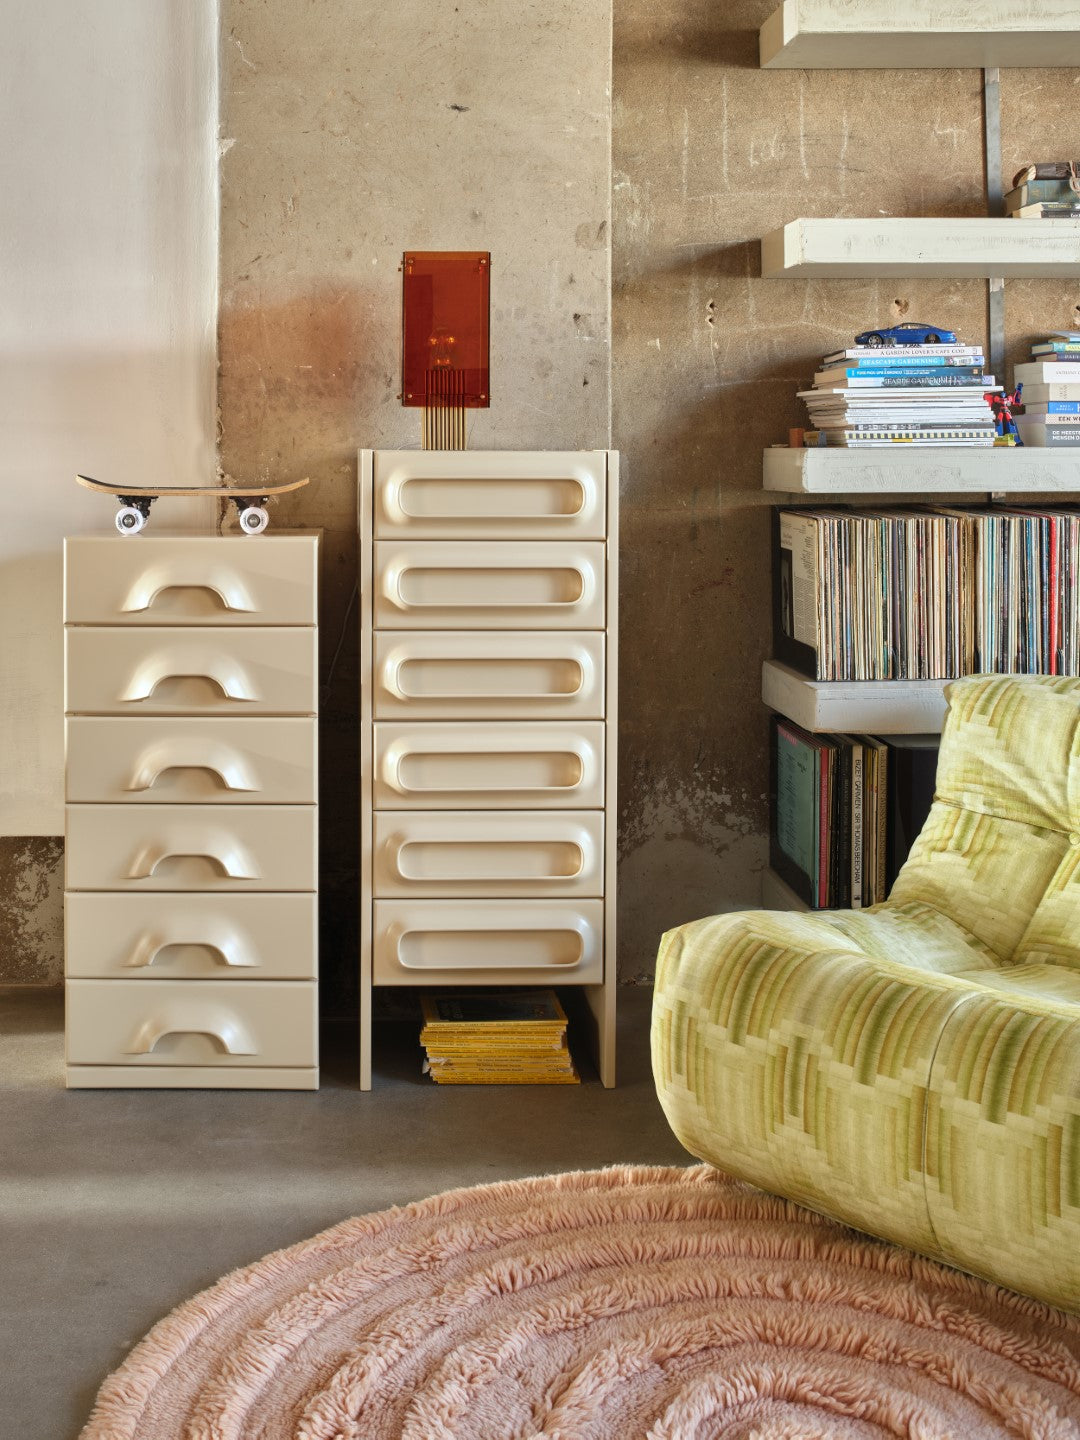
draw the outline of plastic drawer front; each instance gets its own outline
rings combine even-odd
[[[462,543],[450,545],[436,542],[379,542],[375,546],[374,624],[382,629],[603,629],[605,616],[605,546],[601,543]]]
[[[597,808],[603,805],[604,723],[586,722],[578,725],[562,724],[420,724],[413,726],[381,723],[375,726],[374,804],[377,809],[446,809]]]
[[[263,981],[241,986],[225,981],[139,981],[76,979],[67,984],[67,1058],[70,1065],[179,1066],[208,1065],[228,1069],[250,1066],[312,1067],[317,1062],[317,1021],[316,988],[313,982]]]
[[[466,452],[459,454],[412,452],[378,452],[374,464],[374,530],[377,537],[407,536],[434,539],[602,539],[606,533],[606,454],[602,452]]]
[[[72,890],[136,891],[314,891],[316,887],[316,811],[314,807],[257,807],[78,805],[67,807],[67,889]]]
[[[282,719],[76,717],[67,720],[67,801],[75,803],[127,803],[314,804],[316,800],[316,722],[310,718]]]
[[[101,625],[312,626],[316,623],[317,538],[311,536],[270,534],[260,537],[257,546],[246,536],[168,537],[141,535],[135,545],[113,537],[78,537],[65,541],[64,622]]]
[[[373,980],[377,984],[400,985],[480,984],[541,982],[595,984],[603,979],[602,902],[586,900],[571,904],[554,900],[470,901],[453,900],[403,901],[382,900],[374,904]]]
[[[604,712],[604,635],[600,632],[548,633],[430,632],[393,633],[375,632],[375,683],[373,701],[375,718],[440,719],[602,719]]]
[[[191,894],[106,894],[82,892],[66,896],[66,973],[69,978],[111,978],[129,980],[230,980],[247,982],[271,979],[312,979],[316,977],[317,914],[314,894],[221,895]]]
[[[316,710],[316,630],[308,628],[217,629],[199,632],[177,628],[69,627],[65,631],[66,659],[66,708],[69,713],[131,715],[153,714],[206,715],[313,715]]]
[[[375,897],[599,897],[603,894],[604,818],[600,811],[440,812],[377,812],[374,818],[373,876]]]

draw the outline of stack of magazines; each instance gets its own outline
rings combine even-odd
[[[881,447],[899,443],[939,446],[994,446],[997,425],[986,396],[1000,390],[992,375],[985,375],[982,347],[958,344],[921,344],[905,346],[856,346],[825,356],[811,391],[799,392],[809,411],[811,426],[803,438],[806,446]]]
[[[427,1053],[423,1068],[438,1084],[575,1084],[580,1082],[567,1043],[567,1016],[553,990],[514,990],[490,991],[471,989],[453,992],[425,993],[422,997],[424,1024],[419,1038]]]
[[[1016,365],[1014,373],[1015,382],[1022,387],[1023,413],[1015,416],[1015,423],[1024,445],[1039,447],[1074,447],[1080,444],[1080,331],[1059,331],[1032,345],[1030,362]]]

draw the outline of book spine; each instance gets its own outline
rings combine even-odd
[[[864,879],[865,847],[863,830],[864,820],[864,749],[862,744],[856,741],[851,748],[850,854],[851,858],[850,881],[851,909],[862,908]]]
[[[817,909],[826,909],[828,905],[829,857],[830,828],[829,823],[829,770],[827,753],[819,749],[817,753],[818,791],[817,811],[818,823],[818,854],[816,879]]]
[[[889,751],[884,745],[877,749],[876,853],[875,883],[873,893],[873,904],[883,903],[887,897],[888,790],[889,782]]]
[[[827,388],[855,388],[878,389],[901,388],[944,388],[990,386],[995,383],[992,377],[983,375],[981,371],[964,369],[930,374],[926,373],[900,376],[881,376],[850,379],[845,382],[828,382]]]

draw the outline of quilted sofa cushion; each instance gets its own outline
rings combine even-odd
[[[848,1223],[1080,1312],[1080,680],[979,677],[951,686],[935,807],[887,903],[869,910],[812,914],[753,912],[713,916],[665,934],[658,957],[652,1033],[654,1075],[661,1103],[676,1134],[694,1156]]]
[[[1065,678],[1029,680],[990,675],[949,686],[949,715],[941,746],[934,807],[890,896],[891,905],[918,902],[941,909],[1004,963],[1034,961],[1080,966],[1080,887],[1077,864],[1080,847],[1080,681]]]

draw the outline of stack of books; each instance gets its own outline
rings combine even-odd
[[[982,347],[958,344],[924,344],[907,346],[857,346],[825,356],[811,391],[799,392],[809,411],[811,427],[803,438],[806,446],[881,447],[899,443],[938,446],[993,446],[996,439],[996,422],[985,395],[1000,389],[985,372]]]
[[[928,814],[933,801],[939,740],[937,736],[880,737],[811,734],[782,716],[771,717],[771,795],[770,866],[812,909],[859,908],[883,902]]]
[[[1022,444],[1039,447],[1068,447],[1080,444],[1080,332],[1060,331],[1051,335],[1045,340],[1031,346],[1031,362],[1016,365],[1014,375],[1015,384],[1022,385],[1023,412],[1014,417]]]
[[[426,1052],[424,1069],[438,1084],[575,1084],[580,1082],[568,1047],[566,1014],[553,990],[486,990],[471,989],[454,992],[426,993],[421,997],[424,1022],[419,1039]]]
[[[820,681],[951,679],[979,672],[1076,675],[1080,672],[1080,511],[1074,508],[935,508],[881,511],[802,508],[778,513],[774,573],[775,656]]]
[[[1023,167],[1013,178],[1013,188],[1006,193],[1004,199],[1006,212],[1011,218],[1030,219],[1065,219],[1080,218],[1080,162],[1043,162]]]

